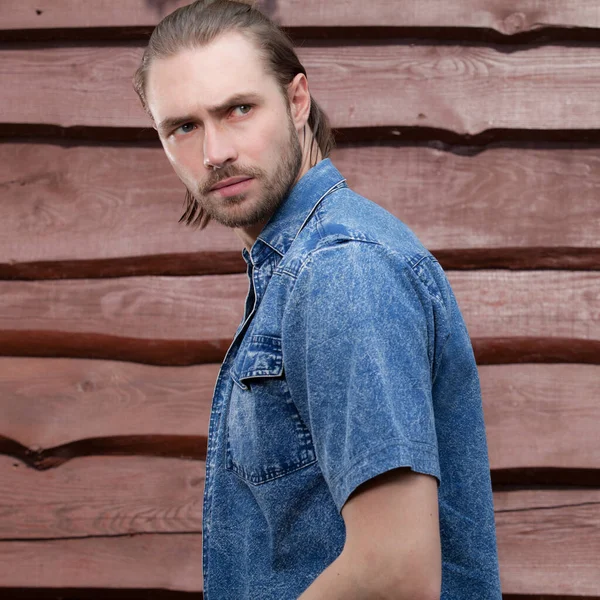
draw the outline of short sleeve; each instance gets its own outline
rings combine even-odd
[[[436,309],[428,290],[411,263],[380,245],[366,242],[350,241],[314,251],[299,273],[284,314],[282,337],[285,372],[292,398],[310,431],[320,467],[339,511],[353,490],[366,481],[393,468],[404,467],[439,478],[440,474],[432,399],[432,381]]]

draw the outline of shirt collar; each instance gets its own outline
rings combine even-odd
[[[333,165],[330,159],[324,159],[308,171],[296,184],[261,232],[251,250],[252,261],[255,265],[264,254],[264,246],[276,251],[283,257],[298,234],[309,220],[322,199],[334,188],[346,180]]]

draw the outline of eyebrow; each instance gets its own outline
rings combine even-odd
[[[250,103],[256,103],[260,98],[258,94],[254,93],[240,93],[232,96],[222,103],[208,108],[207,111],[211,114],[217,115],[223,113],[234,106]],[[161,131],[169,131],[191,121],[197,120],[195,116],[189,115],[177,117],[168,117],[162,120],[157,128]]]

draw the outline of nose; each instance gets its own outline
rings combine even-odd
[[[204,164],[207,169],[211,169],[215,167],[220,168],[230,163],[234,162],[237,158],[237,153],[231,136],[221,128],[214,126],[205,125],[203,150],[204,156]]]

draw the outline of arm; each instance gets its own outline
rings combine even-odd
[[[437,483],[435,478],[405,469],[395,469],[376,477],[360,486],[351,496],[341,510],[347,533],[344,549],[340,555],[311,585],[301,596],[300,600],[372,599],[417,600],[439,600],[441,591],[441,555],[439,529]]]

